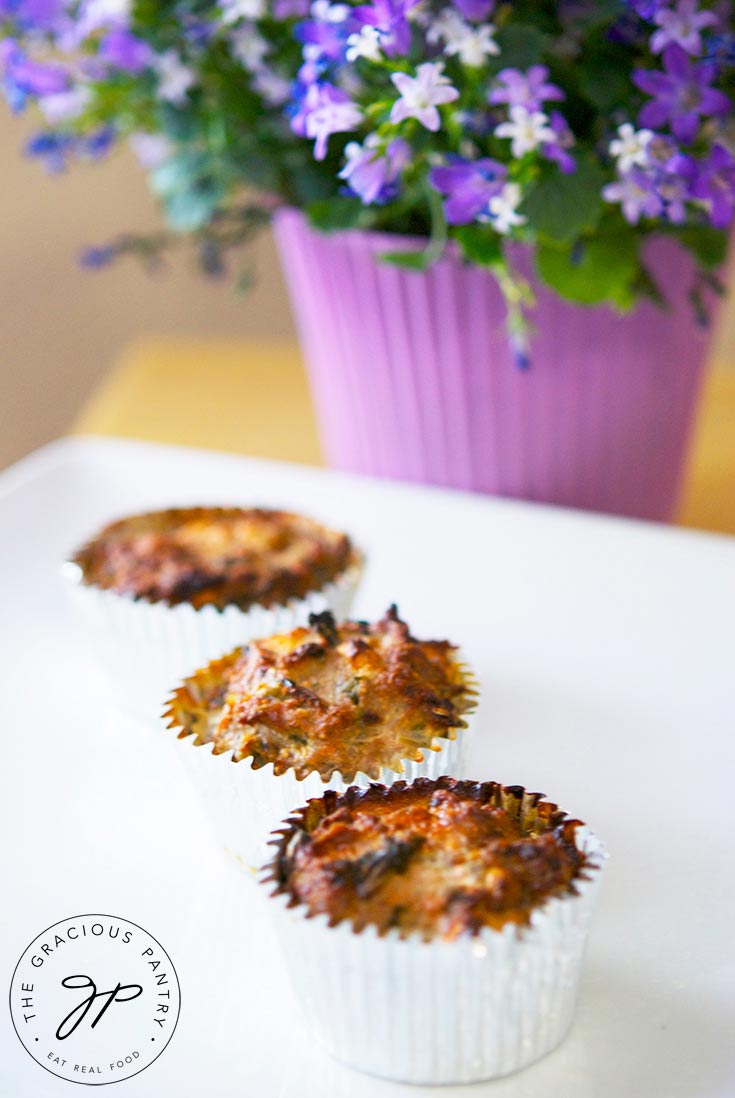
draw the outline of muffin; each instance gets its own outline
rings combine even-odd
[[[361,556],[346,534],[330,529],[305,516],[261,508],[195,507],[164,510],[131,516],[109,524],[73,554],[62,570],[72,582],[74,600],[96,651],[100,653],[115,682],[115,697],[136,714],[155,719],[169,683],[230,648],[258,636],[305,623],[310,613],[328,609],[343,617],[348,613],[361,570]]]
[[[562,1041],[572,1021],[585,942],[604,857],[604,848],[579,820],[571,819],[553,803],[520,787],[437,778],[327,792],[295,813],[274,837],[275,855],[264,871],[264,880],[272,885],[277,926],[294,986],[317,1037],[333,1055],[359,1069],[399,1081],[429,1084],[475,1082],[511,1073],[542,1057]]]
[[[270,830],[304,797],[377,779],[388,785],[399,776],[412,777],[460,772],[468,716],[475,705],[475,684],[453,645],[445,640],[416,640],[393,605],[378,622],[350,621],[338,623],[330,611],[312,615],[307,626],[253,641],[191,675],[173,694],[165,714],[171,728],[205,751],[182,750],[180,756],[206,799],[228,849],[249,864],[257,864]],[[220,754],[241,765],[234,767],[213,761]]]

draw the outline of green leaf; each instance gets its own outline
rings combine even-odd
[[[203,181],[178,191],[164,198],[164,209],[167,221],[171,228],[179,232],[191,232],[202,228],[209,223],[218,205],[224,197],[224,189],[212,181]]]
[[[498,69],[511,67],[525,69],[540,61],[545,48],[550,40],[548,36],[537,28],[527,24],[510,24],[498,30],[496,37],[500,52],[497,56],[497,62],[493,65]]]
[[[329,199],[321,199],[310,202],[307,207],[307,213],[311,226],[323,232],[332,232],[357,227],[363,217],[364,209],[359,199],[345,196],[335,196]]]
[[[397,267],[419,271],[425,271],[435,262],[436,256],[431,255],[429,247],[427,249],[416,251],[399,251],[383,253],[379,254],[379,259],[383,262]]]
[[[723,265],[727,257],[729,235],[727,231],[705,226],[698,227],[692,226],[677,229],[676,236],[686,248],[692,252],[700,267],[706,270],[715,270]]]
[[[490,267],[496,266],[502,260],[502,251],[501,238],[492,226],[476,223],[458,227],[453,232],[454,238],[458,240],[464,258],[469,262],[479,266]]]
[[[584,61],[579,65],[577,74],[580,93],[600,111],[607,111],[626,102],[630,94],[631,86],[630,68],[621,57],[621,51],[610,46],[592,51],[584,57]]]
[[[431,234],[426,248],[420,251],[414,251],[381,253],[378,258],[385,262],[408,269],[423,271],[432,266],[442,255],[446,246],[448,228],[444,212],[443,199],[425,178],[422,184],[429,210],[431,225]]]
[[[162,201],[167,221],[170,227],[179,232],[187,232],[199,230],[209,222],[218,206],[226,196],[226,184],[213,173],[210,160],[204,152],[187,151],[176,154],[153,172],[150,178],[152,189]]]
[[[536,257],[537,270],[543,281],[563,297],[580,304],[593,305],[607,301],[622,309],[630,308],[635,302],[635,289],[640,270],[637,249],[637,239],[631,231],[613,235],[599,236],[572,248],[563,248],[543,244],[538,247]]]
[[[605,179],[602,169],[593,156],[588,154],[578,157],[576,171],[571,174],[562,174],[555,166],[550,168],[532,188],[522,205],[521,211],[540,238],[559,243],[571,243],[583,233],[593,230],[597,226],[603,207],[601,192]]]

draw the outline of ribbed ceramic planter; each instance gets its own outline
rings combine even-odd
[[[427,272],[406,271],[378,261],[378,254],[420,244],[393,236],[355,231],[326,235],[311,231],[301,213],[285,208],[275,216],[275,231],[305,354],[325,455],[332,465],[347,470],[659,520],[671,520],[675,511],[687,445],[706,358],[709,331],[697,327],[687,298],[692,270],[689,257],[673,240],[653,240],[647,257],[651,270],[671,305],[667,312],[646,301],[627,316],[602,307],[586,309],[563,302],[543,287],[538,287],[530,370],[520,371],[512,360],[506,335],[504,302],[492,275],[448,255]]]

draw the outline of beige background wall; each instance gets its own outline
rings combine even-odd
[[[184,251],[167,273],[151,279],[130,259],[102,272],[81,271],[75,259],[84,245],[103,242],[119,230],[140,230],[157,227],[158,217],[141,172],[130,156],[118,153],[105,165],[81,165],[62,176],[49,178],[39,163],[28,161],[20,151],[32,128],[29,119],[10,118],[4,103],[0,106],[0,467],[64,431],[94,385],[114,361],[127,342],[144,333],[169,333],[220,336],[294,336],[285,293],[271,240],[263,237],[255,249],[258,277],[256,288],[244,297],[236,295],[228,283],[208,283],[195,273]],[[735,363],[735,297],[722,323],[714,357]]]

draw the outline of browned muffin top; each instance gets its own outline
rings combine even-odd
[[[348,919],[358,931],[370,923],[383,932],[394,927],[401,933],[453,939],[463,934],[475,935],[484,927],[501,928],[508,923],[527,925],[533,910],[552,897],[573,893],[586,859],[574,842],[579,821],[569,819],[555,805],[519,787],[445,779],[421,779],[409,785],[402,781],[389,788],[374,785],[364,790],[351,789],[341,796],[330,791],[289,820],[270,873],[278,892],[288,893],[294,903],[303,903],[311,914],[327,914],[332,925]]]
[[[128,517],[107,525],[71,559],[81,570],[82,582],[136,598],[173,605],[186,602],[196,608],[210,604],[221,610],[230,604],[246,610],[255,605],[278,605],[322,588],[358,560],[348,537],[301,515],[266,509],[197,507],[153,512]]]
[[[272,763],[276,775],[292,768],[299,779],[315,771],[326,781],[337,771],[348,782],[359,772],[377,778],[383,766],[401,774],[403,760],[421,760],[436,738],[453,739],[465,723],[463,717],[474,705],[474,690],[449,641],[415,640],[393,606],[376,624],[351,620],[338,625],[330,613],[312,615],[309,626],[253,642],[195,674],[176,691],[167,712],[172,725],[204,742],[213,742],[215,753],[230,751],[236,760],[251,757],[254,769]]]

